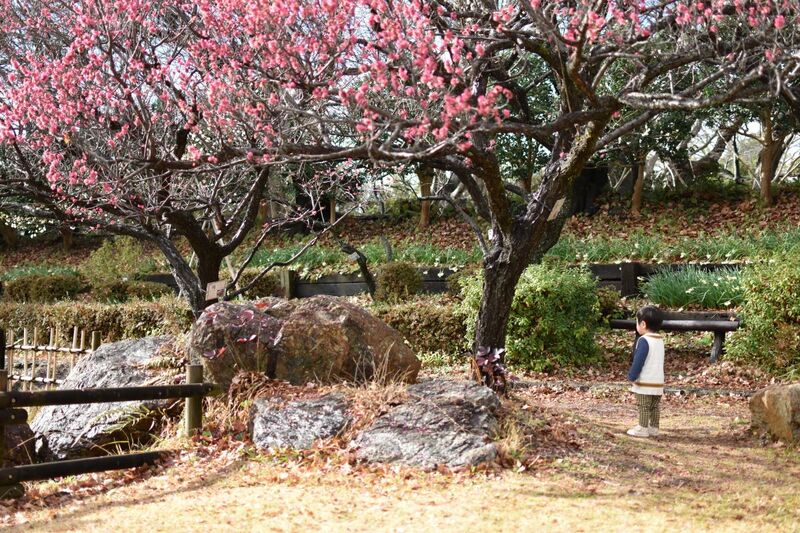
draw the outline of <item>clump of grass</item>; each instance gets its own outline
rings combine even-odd
[[[33,276],[73,276],[77,277],[79,274],[76,268],[55,266],[29,265],[27,266],[22,266],[10,269],[0,273],[0,281],[9,281],[24,277]]]
[[[712,272],[706,271],[698,267],[690,265],[686,268],[676,271],[664,270],[650,277],[643,285],[643,291],[649,300],[656,304],[671,307],[700,307],[712,309],[729,308],[741,305],[744,299],[744,294],[738,269],[726,268]]]
[[[549,252],[547,256],[566,262],[592,263],[634,260],[657,262],[680,261],[715,262],[722,263],[763,259],[782,255],[800,247],[800,228],[780,233],[769,231],[756,234],[741,235],[734,233],[702,234],[695,238],[684,238],[676,241],[661,237],[655,237],[639,233],[624,237],[597,237],[586,239],[579,239],[573,236],[563,236]]]

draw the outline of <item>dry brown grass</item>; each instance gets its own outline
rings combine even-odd
[[[206,531],[484,531],[488,528],[513,531],[665,531],[796,531],[800,522],[800,456],[797,450],[763,443],[746,431],[747,400],[721,397],[687,398],[667,397],[664,405],[663,438],[646,440],[630,439],[623,432],[634,421],[635,407],[626,394],[603,395],[588,391],[562,391],[550,389],[519,391],[504,402],[500,434],[501,457],[513,470],[486,469],[476,472],[421,472],[410,468],[358,464],[345,452],[342,439],[334,439],[304,454],[257,454],[233,435],[213,435],[172,443],[185,450],[157,469],[103,474],[29,486],[29,490],[40,495],[9,509],[5,523],[28,521],[19,529],[74,531],[181,531],[199,529]],[[364,424],[402,398],[402,387],[354,386],[339,389],[353,399],[353,410]],[[241,398],[273,393],[266,384],[253,381],[242,389]],[[317,395],[331,388],[296,392]]]

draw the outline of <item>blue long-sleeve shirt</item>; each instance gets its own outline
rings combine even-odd
[[[628,377],[629,381],[635,381],[638,379],[647,358],[649,351],[649,345],[647,341],[644,337],[640,337],[636,343],[633,356],[633,361],[630,369],[628,373]]]

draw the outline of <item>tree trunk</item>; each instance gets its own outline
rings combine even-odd
[[[259,228],[263,227],[266,222],[272,217],[270,201],[266,199],[262,199],[259,203],[259,208],[254,227]]]
[[[494,259],[487,259],[484,264],[484,283],[479,311],[476,324],[476,334],[474,350],[479,347],[500,348],[505,347],[506,332],[516,286],[523,272],[528,265],[527,257],[521,254],[502,254],[509,256],[508,260]]]
[[[66,250],[71,250],[73,246],[74,240],[74,234],[72,230],[65,224],[60,226],[59,230],[60,236],[61,234],[63,248]]]
[[[199,279],[181,253],[170,239],[165,236],[157,235],[154,239],[157,245],[167,260],[171,268],[173,276],[180,290],[181,294],[186,300],[196,318],[206,306],[204,286],[202,289],[201,284]]]
[[[417,170],[417,174],[420,184],[420,196],[424,198],[431,196],[434,176],[433,169],[429,167],[423,166]],[[420,228],[427,228],[430,224],[430,220],[431,200],[422,200],[421,205],[421,215],[419,225]]]
[[[538,261],[546,251],[556,243],[569,214],[574,180],[586,165],[595,148],[596,142],[610,118],[610,114],[602,120],[591,122],[581,134],[575,137],[567,135],[560,137],[552,154],[567,153],[565,157],[553,156],[544,171],[537,191],[528,202],[525,213],[516,216],[512,215],[508,205],[501,202],[504,194],[499,166],[494,159],[478,160],[476,167],[483,171],[482,178],[487,187],[489,204],[494,203],[492,210],[493,237],[489,253],[485,255],[483,264],[484,282],[476,324],[476,333],[473,350],[477,351],[478,347],[504,348],[506,333],[516,286],[525,269],[534,261]]]
[[[778,143],[770,142],[762,150],[761,154],[760,185],[761,195],[764,206],[768,207],[772,206],[774,201],[771,188],[774,177],[775,161],[777,153]]]
[[[640,217],[643,201],[643,193],[645,173],[645,163],[639,162],[634,165],[634,169],[636,176],[631,203],[631,214],[635,217]]]
[[[765,108],[761,113],[761,118],[763,134],[762,149],[759,157],[760,161],[760,176],[759,182],[763,204],[767,207],[773,206],[774,201],[771,188],[781,155],[783,151],[783,137],[779,136],[776,137],[771,112],[771,108]]]
[[[739,154],[737,138],[735,134],[732,140],[732,144],[734,164],[734,180],[737,185],[741,183],[741,174]]]
[[[208,284],[212,282],[219,281],[220,277],[219,275],[223,258],[216,254],[212,254],[202,250],[196,250],[198,261],[197,276],[200,286],[201,291],[205,292]],[[204,303],[203,308],[209,305]]]
[[[526,178],[521,178],[517,180],[519,187],[527,194],[531,194],[532,184],[532,175],[529,174]]]
[[[337,207],[337,201],[335,196],[331,196],[329,202],[329,218],[328,222],[333,225],[337,220],[337,215],[336,211]]]
[[[0,218],[0,237],[6,244],[7,248],[15,248],[18,243],[18,237],[17,233],[14,228],[9,225],[4,221]]]

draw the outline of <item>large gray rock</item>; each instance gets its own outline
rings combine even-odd
[[[343,396],[336,394],[330,394],[316,399],[292,401],[282,406],[279,398],[258,399],[254,402],[250,415],[249,428],[252,441],[260,449],[279,448],[310,449],[317,440],[336,436],[347,427],[351,420],[347,413],[348,403]]]
[[[751,421],[751,426],[760,431],[769,431],[773,436],[786,442],[800,442],[800,383],[774,386],[760,390],[750,399]]]
[[[496,446],[490,440],[497,427],[496,411],[500,404],[497,395],[488,388],[472,382],[436,379],[407,387],[409,400],[376,419],[372,425],[357,436],[351,445],[356,449],[357,457],[369,462],[398,463],[425,468],[432,468],[438,465],[453,467],[472,465],[494,460],[497,454]]]
[[[45,438],[54,459],[60,459],[92,455],[103,455],[113,451],[116,445],[111,443],[138,441],[155,431],[160,420],[166,401],[146,401],[68,405],[43,407],[36,416],[31,425],[31,430]],[[104,345],[91,354],[79,360],[65,380],[62,389],[73,389],[153,385],[160,383],[160,376],[144,366],[157,352],[160,347],[172,339],[168,336],[123,341]]]
[[[300,385],[313,380],[321,382],[358,381],[373,379],[414,381],[421,365],[401,334],[359,307],[339,298],[327,296],[317,296],[309,299],[287,300],[269,298],[246,304],[220,303],[208,307],[194,325],[189,342],[191,358],[202,361],[213,381],[226,389],[239,371],[265,372],[269,377]]]

